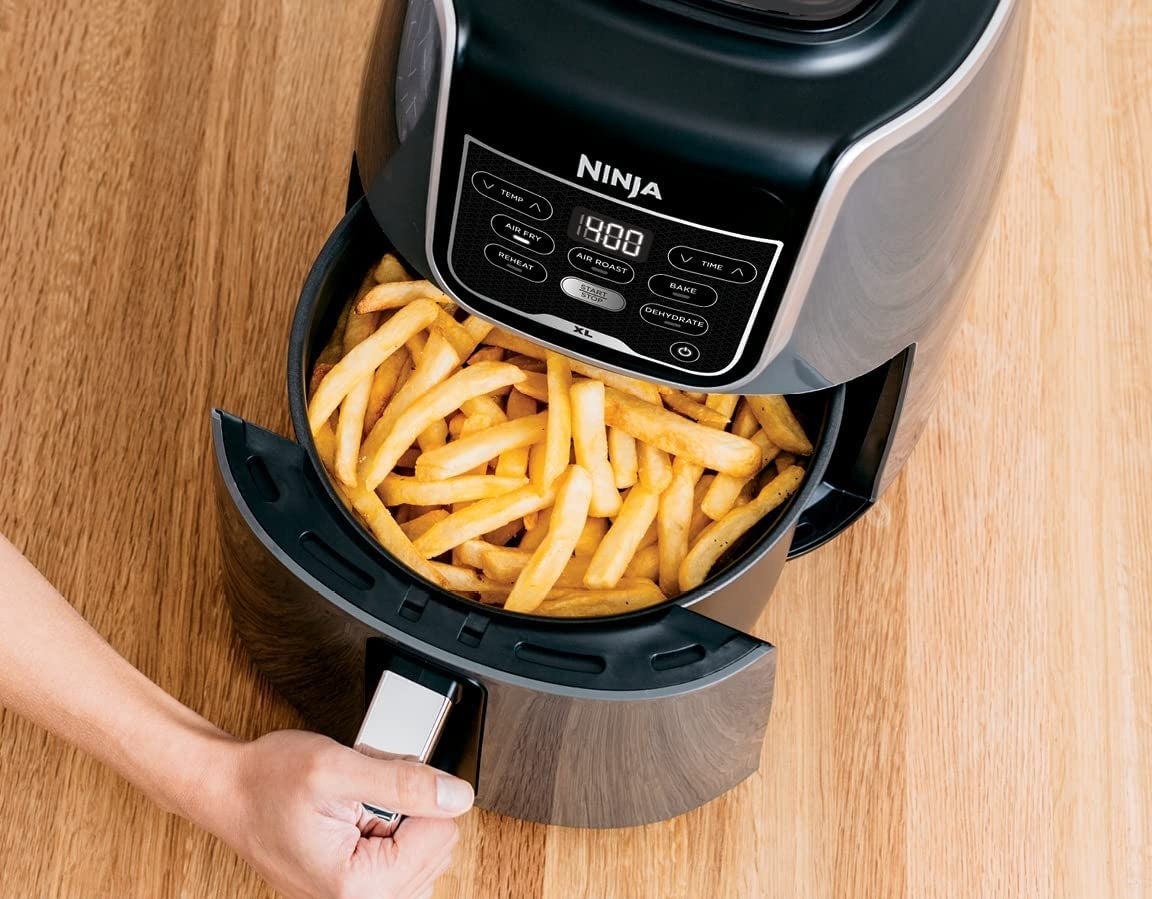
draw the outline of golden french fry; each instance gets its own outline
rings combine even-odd
[[[463,436],[449,444],[425,452],[418,461],[416,467],[416,477],[425,481],[436,481],[458,476],[511,450],[528,447],[541,442],[544,438],[549,413],[543,412],[528,417],[518,418],[494,426],[468,436]],[[510,477],[524,477],[522,473]]]
[[[508,416],[498,402],[488,395],[483,395],[467,400],[460,409],[469,417],[478,416],[484,416],[494,423],[504,422],[508,420]]]
[[[647,530],[656,518],[660,505],[660,493],[644,486],[637,486],[630,491],[612,525],[592,556],[584,583],[589,588],[606,589],[615,587],[635,556]]]
[[[371,395],[374,373],[355,385],[340,405],[336,437],[335,475],[346,486],[356,485],[358,456],[363,435],[365,418]],[[343,343],[343,351],[346,355],[375,332],[379,325],[380,315],[374,312],[365,314],[354,313],[349,316],[346,326]]]
[[[495,467],[494,473],[499,476],[522,476],[527,474],[528,466],[529,446],[522,446],[502,451]],[[513,389],[507,398],[506,413],[510,421],[529,417],[536,414],[536,401]]]
[[[640,484],[657,492],[662,492],[671,483],[672,475],[672,464],[667,453],[647,442],[642,438],[636,438],[638,454],[638,479]]]
[[[709,394],[704,401],[706,407],[720,414],[725,422],[719,427],[725,427],[732,418],[741,397],[736,394]]]
[[[517,391],[539,402],[549,403],[547,373],[522,370],[525,374],[525,379],[516,386]]]
[[[741,397],[731,423],[731,433],[744,437],[750,438],[760,429],[760,425],[745,398]]]
[[[422,452],[432,451],[446,445],[448,436],[448,426],[446,420],[438,419],[430,424],[417,438],[417,442]]]
[[[381,483],[380,487],[385,503],[391,506],[406,503],[417,505],[447,505],[455,503],[472,501],[505,495],[524,486],[528,483],[526,478],[501,478],[485,475],[465,475],[438,481],[427,481],[412,477],[390,474]]]
[[[402,468],[413,469],[417,462],[420,454],[419,450],[415,448],[410,448],[403,453],[397,461],[395,468]]]
[[[381,283],[369,290],[357,304],[356,311],[362,313],[402,308],[418,299],[425,299],[443,304],[453,303],[452,299],[427,280],[418,281],[401,281]]]
[[[493,588],[499,589],[499,585],[494,585],[478,573],[474,569],[458,565],[435,562],[430,562],[431,567],[442,579],[447,589],[458,592],[475,593],[484,593],[491,592]]]
[[[800,455],[811,455],[813,446],[790,408],[786,399],[781,396],[747,396],[747,402],[769,438],[773,443],[782,449]]]
[[[418,300],[400,310],[336,364],[320,384],[309,405],[309,422],[314,434],[333,413],[347,394],[360,382],[372,376],[377,368],[415,333],[428,326],[437,313],[436,304]]]
[[[695,487],[703,472],[701,467],[680,457],[673,463],[673,476],[671,484],[660,496],[657,524],[659,539],[658,544],[660,553],[659,582],[662,590],[669,596],[677,592],[679,566],[689,549],[690,529],[694,507]]]
[[[529,522],[526,517],[525,521],[527,532],[522,538],[519,545],[521,549],[535,550],[546,535],[551,515],[551,509],[545,508],[535,515],[535,521]],[[539,449],[539,445],[533,450]]]
[[[571,438],[575,453],[576,463],[585,469],[591,477],[593,486],[591,515],[595,517],[614,517],[620,509],[621,499],[614,482],[614,477],[608,457],[607,433],[604,417],[604,383],[594,380],[580,380],[572,383],[570,390],[571,414]]]
[[[390,252],[385,254],[374,270],[373,275],[375,281],[382,284],[396,282],[410,281],[411,277],[404,266],[396,255]]]
[[[529,485],[510,493],[477,501],[438,523],[414,542],[416,551],[425,558],[432,558],[455,547],[468,540],[474,539],[493,531],[524,515],[550,505],[554,498],[554,491],[544,491]],[[484,363],[495,365],[504,363]]]
[[[453,549],[454,556],[459,560],[455,563],[478,569],[483,567],[485,553],[490,550],[503,549],[482,539],[473,539],[464,542]]]
[[[505,603],[505,610],[524,613],[532,611],[544,601],[570,559],[584,526],[592,496],[592,480],[586,470],[576,464],[568,467],[556,480],[556,497],[548,533],[534,552],[517,579]],[[549,370],[551,374],[552,365],[550,353]]]
[[[628,489],[637,483],[638,475],[638,457],[637,442],[635,438],[617,428],[609,428],[607,434],[609,460],[612,469],[615,487],[620,490]]]
[[[585,556],[589,557],[594,553],[609,529],[609,519],[602,517],[596,517],[588,516],[574,550],[576,556]]]
[[[753,476],[758,470],[761,452],[750,440],[688,420],[669,411],[615,390],[608,387],[606,394],[606,421],[611,426],[618,427],[640,440],[648,442],[665,451],[701,466],[737,476]]]
[[[524,338],[500,328],[493,328],[483,340],[486,344],[508,350],[521,355],[543,360],[546,352],[544,348]]]
[[[767,515],[788,499],[799,488],[804,476],[804,470],[798,466],[792,466],[778,475],[762,489],[755,499],[743,506],[735,508],[722,518],[706,527],[681,563],[678,575],[679,588],[683,591],[691,590],[703,583],[722,554]]]
[[[425,533],[430,527],[447,517],[450,513],[443,509],[434,509],[401,523],[401,528],[409,539],[413,540]]]
[[[499,547],[503,547],[521,534],[524,530],[524,518],[516,518],[504,525],[483,535],[484,541],[490,543]]]
[[[475,343],[472,339],[467,329],[446,312],[442,310],[431,326],[432,330],[442,333],[456,351],[461,360],[468,358],[475,348]]]
[[[781,452],[776,458],[775,462],[776,464],[777,474],[781,473],[789,467],[796,463],[796,456],[792,453]]]
[[[622,580],[616,588],[611,590],[588,590],[556,591],[557,595],[545,600],[536,610],[537,614],[555,617],[604,617],[623,614],[651,607],[666,601],[666,597],[655,583],[641,579],[626,582]]]
[[[638,550],[629,563],[624,573],[624,578],[642,578],[654,581],[658,577],[659,565],[659,554],[658,547],[654,543]]]
[[[384,436],[378,449],[369,455],[367,442],[365,448],[365,457],[360,466],[360,480],[367,488],[374,489],[392,469],[400,456],[429,424],[450,414],[466,400],[506,384],[513,384],[523,377],[523,372],[505,363],[485,362],[461,370],[426,393],[419,403],[413,405],[399,416],[391,430]],[[384,421],[383,417],[370,437],[369,444]]]
[[[413,335],[407,340],[405,344],[415,364],[419,365],[423,357],[428,338],[422,331]]]
[[[401,385],[404,378],[411,370],[411,359],[406,347],[402,347],[382,363],[377,369],[373,378],[367,410],[366,410],[363,436],[367,436],[378,421],[391,398]]]
[[[670,388],[665,392],[661,391],[663,402],[668,408],[701,424],[715,428],[724,428],[727,424],[727,418],[704,404],[691,399],[681,392]]]
[[[533,482],[539,487],[549,487],[569,466],[572,438],[572,406],[570,394],[572,383],[569,361],[558,353],[549,352],[547,356],[548,414],[542,468]],[[522,373],[521,384],[528,377]]]
[[[467,359],[466,364],[470,365],[483,361],[504,361],[504,350],[498,347],[493,347],[487,346],[473,352]]]
[[[546,364],[544,358],[534,358],[518,354],[508,357],[504,360],[521,368],[526,371],[544,373],[546,370]]]
[[[712,520],[719,520],[733,508],[743,488],[750,482],[753,478],[736,478],[720,473],[713,481],[709,490],[700,503],[700,507]],[[762,454],[762,468],[770,463],[779,453],[779,448],[771,443],[764,431],[761,429],[750,439],[760,447]]]

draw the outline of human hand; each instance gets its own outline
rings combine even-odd
[[[427,899],[433,895],[435,881],[447,870],[458,835],[454,818],[471,808],[473,796],[470,784],[415,762],[372,759],[316,734],[297,731],[273,732],[251,743],[233,743],[223,767],[207,774],[205,782],[212,784],[195,803],[200,807],[193,817],[236,849],[270,884],[291,899]],[[361,807],[362,801],[408,815],[392,837],[367,836],[375,819]]]

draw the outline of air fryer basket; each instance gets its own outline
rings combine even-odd
[[[343,304],[356,293],[366,272],[391,248],[371,213],[365,200],[356,203],[337,227],[317,259],[302,292],[291,326],[288,361],[288,389],[292,423],[297,440],[303,445],[330,499],[353,528],[380,552],[387,554],[352,510],[348,509],[337,493],[321,461],[307,423],[307,380],[316,358],[331,335]],[[820,481],[832,451],[843,410],[843,388],[836,388],[815,393],[789,397],[790,404],[815,445],[815,452],[805,463],[807,474],[800,490],[786,503],[765,518],[720,559],[708,579],[699,587],[668,601],[689,607],[736,578],[791,533],[807,502]],[[425,581],[413,572],[411,576],[440,596],[471,605],[469,601]],[[486,613],[536,618],[541,616],[526,616],[486,606]],[[565,619],[565,626],[601,619]],[[639,616],[649,609],[627,614]]]

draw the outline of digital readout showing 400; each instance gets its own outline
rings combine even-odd
[[[646,261],[652,241],[653,232],[638,227],[578,206],[573,212],[568,231],[569,237],[597,246],[603,250],[623,258],[638,262]]]

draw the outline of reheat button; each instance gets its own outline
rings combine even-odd
[[[508,248],[495,244],[488,244],[484,250],[484,255],[489,263],[505,271],[536,283],[542,283],[547,279],[548,275],[547,271],[541,263]]]
[[[639,314],[644,321],[652,325],[690,336],[700,336],[706,333],[710,326],[706,319],[694,313],[674,309],[655,303],[646,303],[639,308]]]

